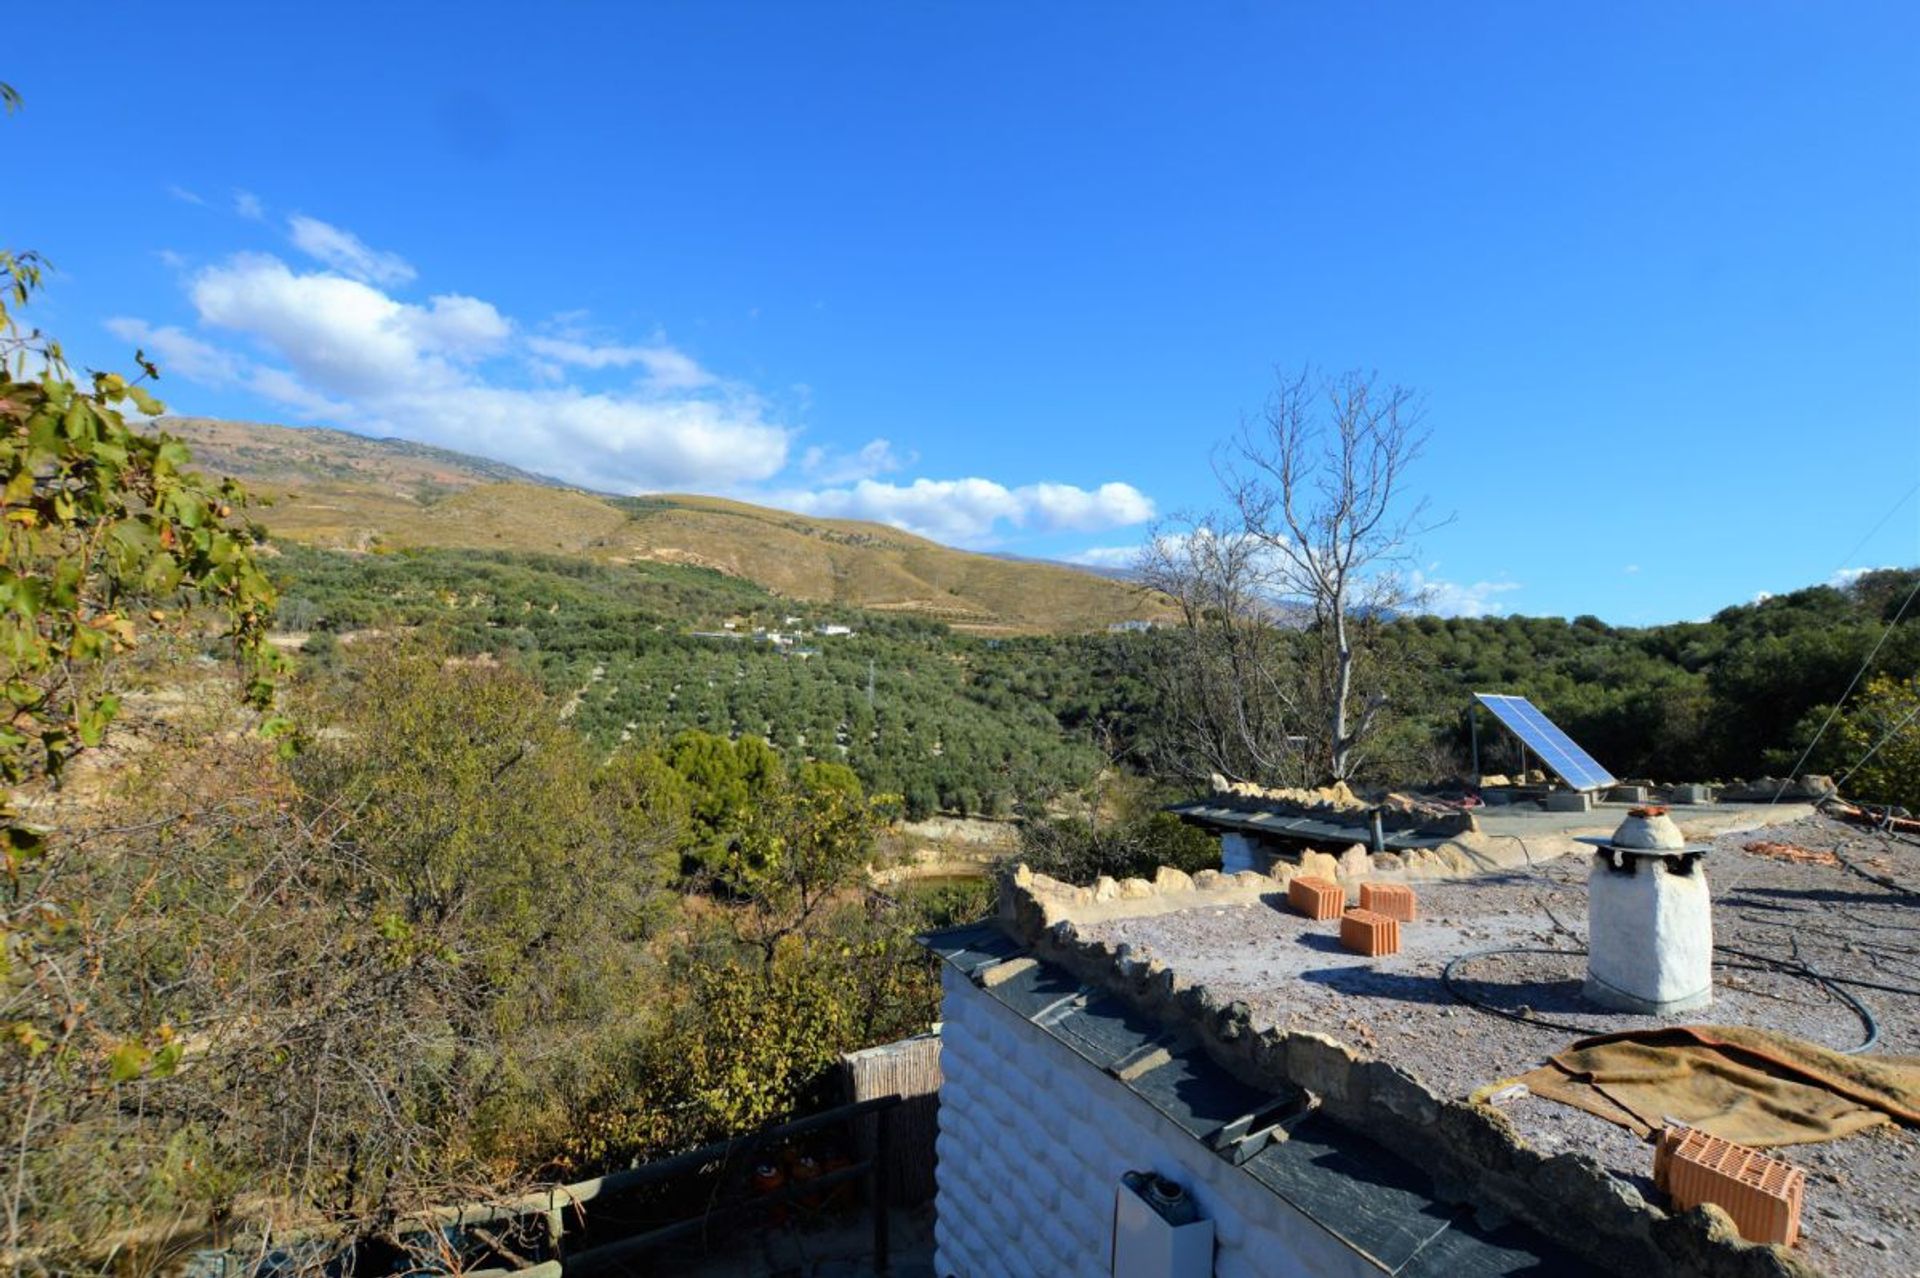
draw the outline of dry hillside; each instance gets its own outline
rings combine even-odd
[[[794,599],[916,614],[979,633],[1064,632],[1098,629],[1118,620],[1171,616],[1167,603],[1122,582],[1059,565],[963,552],[877,523],[817,519],[712,497],[667,495],[630,499],[585,492],[485,459],[397,440],[377,440],[344,432],[170,417],[161,426],[187,441],[204,469],[234,476],[273,502],[259,516],[276,537],[351,550],[442,547],[578,554],[616,562],[651,560],[707,566]]]

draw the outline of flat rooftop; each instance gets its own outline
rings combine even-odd
[[[1414,829],[1385,830],[1383,842],[1390,852],[1459,847],[1475,860],[1495,864],[1520,864],[1577,850],[1576,836],[1609,834],[1640,803],[1599,800],[1585,812],[1546,811],[1536,802],[1524,801],[1464,810],[1476,828],[1463,834]],[[1235,831],[1275,841],[1327,847],[1369,839],[1365,812],[1297,811],[1232,803],[1217,797],[1175,805],[1167,810],[1193,824],[1216,831]],[[1783,823],[1813,815],[1816,809],[1805,803],[1718,802],[1672,808],[1673,817],[1696,839]]]
[[[1838,1050],[1856,1049],[1877,1031],[1874,1054],[1920,1056],[1920,897],[1895,885],[1920,886],[1920,847],[1797,808],[1730,805],[1673,811],[1689,837],[1714,842],[1706,859],[1717,944],[1750,956],[1716,953],[1714,1004],[1676,1021],[1599,1011],[1584,1003],[1587,855],[1571,834],[1609,832],[1626,809],[1581,814],[1484,812],[1480,838],[1515,845],[1521,856],[1473,877],[1412,882],[1419,895],[1419,920],[1403,927],[1400,954],[1365,960],[1340,948],[1335,924],[1307,920],[1286,910],[1282,892],[1260,892],[1252,875],[1237,876],[1237,890],[1162,894],[1147,900],[1108,899],[1074,919],[1077,943],[1111,947],[1246,1007],[1253,1027],[1318,1032],[1402,1069],[1442,1098],[1458,1098],[1525,1072],[1583,1036],[1680,1023],[1750,1026],[1779,1031]],[[1920,1141],[1911,1129],[1887,1123],[1842,1140],[1782,1148],[1777,1154],[1808,1172],[1799,1256],[1834,1274],[1911,1275],[1920,1243]],[[1576,1109],[1529,1094],[1498,1104],[1525,1144],[1545,1154],[1582,1152],[1653,1202],[1650,1147],[1628,1130]],[[1836,853],[1842,864],[1815,864],[1744,851],[1756,839]],[[1844,983],[1868,1016],[1818,982],[1772,963],[1797,963]]]
[[[1296,1086],[1275,1091],[1247,1085],[1219,1067],[1189,1038],[1169,1032],[1112,994],[1082,983],[1060,968],[1036,960],[992,923],[949,929],[923,938],[934,953],[977,984],[985,994],[1050,1036],[1341,1242],[1397,1278],[1493,1278],[1506,1274],[1547,1273],[1573,1278],[1599,1273],[1567,1248],[1518,1223],[1483,1224],[1472,1209],[1437,1199],[1425,1177],[1381,1147],[1302,1105],[1306,1095]],[[1273,1135],[1275,1124],[1285,1124],[1285,1135]]]

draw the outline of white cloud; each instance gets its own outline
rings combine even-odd
[[[663,343],[643,345],[596,344],[567,337],[533,336],[526,343],[529,350],[553,364],[573,366],[593,370],[639,365],[647,372],[647,388],[658,391],[691,390],[717,385],[720,380],[686,354]]]
[[[1628,564],[1623,568],[1623,572],[1628,575],[1635,575],[1641,572],[1641,568],[1639,564]]]
[[[351,413],[349,406],[310,391],[284,370],[260,365],[237,353],[217,347],[175,326],[155,326],[133,317],[113,317],[104,324],[114,336],[141,347],[160,369],[162,398],[172,395],[171,376],[216,388],[240,386],[314,417],[342,418]]]
[[[198,380],[235,382],[305,415],[372,433],[386,433],[478,453],[585,486],[631,491],[677,488],[726,489],[768,479],[786,464],[789,433],[766,419],[764,404],[748,393],[727,390],[713,395],[596,392],[569,385],[519,387],[493,376],[488,361],[524,354],[511,321],[484,299],[446,293],[418,303],[399,300],[371,284],[328,272],[302,272],[269,255],[240,255],[193,275],[188,292],[203,324],[237,333],[260,349],[259,361],[231,354],[228,372],[202,360]]]
[[[1852,585],[1862,577],[1872,572],[1885,570],[1889,565],[1880,568],[1866,567],[1842,568],[1827,579],[1825,584],[1836,589],[1844,589]]]
[[[1112,481],[1089,489],[1054,481],[1011,486],[983,477],[886,482],[876,477],[910,468],[915,457],[880,437],[848,452],[827,445],[808,449],[788,473],[793,435],[755,389],[713,373],[658,332],[639,342],[589,332],[584,312],[554,315],[530,331],[485,299],[453,292],[412,299],[396,290],[416,273],[400,256],[374,250],[349,231],[299,215],[288,222],[293,241],[322,265],[300,267],[271,254],[243,253],[190,272],[183,281],[201,331],[120,317],[111,330],[152,350],[166,373],[215,387],[244,389],[305,419],[477,453],[587,487],[626,492],[681,490],[727,493],[825,516],[870,519],[956,543],[991,543],[1008,531],[1092,533],[1144,523],[1154,517],[1154,502],[1130,484]],[[621,387],[607,385],[628,368],[641,374]],[[784,403],[806,403],[806,388],[796,386]],[[768,487],[786,471],[786,485]]]
[[[289,218],[289,232],[292,243],[303,252],[354,280],[388,286],[412,281],[416,275],[414,268],[397,254],[373,249],[351,232],[311,217],[296,214]]]
[[[182,202],[197,206],[205,207],[207,202],[201,195],[177,184],[172,184],[167,189],[169,195]]]
[[[140,348],[159,366],[163,377],[175,374],[190,380],[211,385],[226,385],[241,381],[244,361],[173,326],[154,327],[139,319],[130,317],[113,317],[104,322],[108,331],[121,340]]]
[[[1472,618],[1498,615],[1504,612],[1506,607],[1497,596],[1522,588],[1521,583],[1510,581],[1483,581],[1466,584],[1431,577],[1416,569],[1411,573],[1408,585],[1423,597],[1422,613],[1435,616]]]
[[[1018,490],[1029,500],[1044,526],[1075,531],[1092,531],[1143,523],[1153,518],[1155,511],[1152,500],[1127,483],[1109,482],[1091,491],[1064,484],[1043,482]]]
[[[1003,524],[1030,531],[1094,531],[1144,522],[1153,516],[1153,502],[1135,488],[1123,483],[1107,483],[1092,491],[1050,482],[1011,488],[983,477],[948,480],[917,479],[905,485],[862,480],[852,486],[786,495],[785,502],[803,513],[877,521],[940,540],[979,543],[994,534]]]
[[[1120,546],[1090,547],[1065,557],[1067,562],[1101,568],[1129,568],[1135,565],[1142,555],[1144,547],[1136,545]]]
[[[235,212],[243,218],[256,221],[262,220],[265,215],[264,205],[258,196],[251,192],[237,189],[233,194]]]
[[[844,485],[903,469],[917,459],[911,454],[903,457],[896,453],[890,440],[876,437],[851,454],[838,453],[823,447],[809,447],[802,456],[799,469],[814,483],[827,486]]]
[[[489,304],[470,297],[434,297],[426,307],[402,303],[369,285],[332,274],[297,274],[275,257],[244,254],[195,275],[189,292],[203,322],[251,335],[287,360],[302,379],[342,397],[457,385],[463,375],[458,367],[488,353],[505,340],[510,326]]]

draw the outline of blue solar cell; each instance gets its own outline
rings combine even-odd
[[[1476,698],[1538,755],[1544,764],[1575,790],[1587,791],[1617,784],[1616,779],[1525,698],[1515,695],[1475,693]]]

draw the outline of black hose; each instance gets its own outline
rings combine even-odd
[[[1860,867],[1843,853],[1835,848],[1834,855],[1844,869],[1860,877],[1892,891],[1900,895],[1912,898],[1920,898],[1920,890],[1909,887],[1890,877],[1877,874]]]
[[[1854,1048],[1838,1049],[1844,1054],[1859,1054],[1869,1051],[1880,1039],[1880,1026],[1869,1009],[1841,984],[1860,984],[1852,979],[1831,977],[1797,960],[1792,962],[1716,944],[1715,951],[1729,954],[1812,980],[1846,1003],[1858,1016],[1867,1032],[1865,1040]]]
[[[1553,949],[1533,947],[1491,947],[1455,956],[1444,967],[1441,976],[1443,987],[1458,1001],[1473,1008],[1524,1024],[1591,1037],[1591,1028],[1570,1025],[1496,1006],[1463,992],[1454,982],[1455,968],[1471,960],[1505,954],[1542,954],[1585,957],[1590,952],[1585,949]],[[1792,962],[1722,946],[1714,946],[1715,951],[1754,961],[1763,969],[1776,970],[1807,979],[1821,986],[1849,1007],[1861,1021],[1866,1033],[1864,1041],[1852,1048],[1838,1049],[1842,1054],[1860,1054],[1868,1051],[1879,1042],[1881,1029],[1874,1015],[1857,997],[1841,987],[1843,983],[1879,988],[1871,983],[1845,978],[1830,977],[1802,963]]]
[[[1456,1000],[1475,1009],[1528,1025],[1571,1033],[1584,1037],[1591,1037],[1591,1028],[1570,1025],[1496,1006],[1466,994],[1455,985],[1453,975],[1457,966],[1472,960],[1504,954],[1541,954],[1583,957],[1589,953],[1584,949],[1554,949],[1534,947],[1490,947],[1456,956],[1444,966],[1441,976],[1443,986]]]

